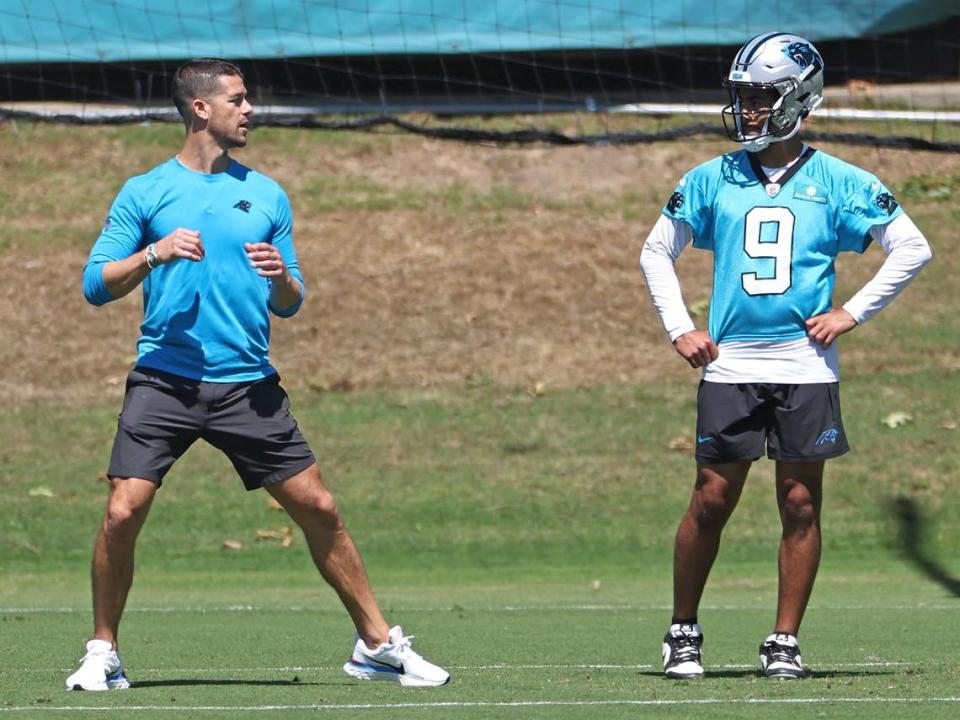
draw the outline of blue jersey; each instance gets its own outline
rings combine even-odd
[[[278,248],[290,273],[304,286],[292,239],[292,217],[288,199],[278,183],[232,160],[226,172],[209,174],[192,171],[173,158],[146,174],[129,179],[114,202],[84,269],[84,294],[90,302],[98,306],[113,299],[102,279],[104,264],[126,258],[179,228],[198,230],[206,255],[199,263],[181,258],[153,269],[143,281],[144,316],[138,348],[138,364],[200,381],[239,382],[259,379],[276,373],[269,363],[270,311],[288,317],[298,310],[303,298],[290,308],[269,308],[271,282],[252,268],[243,243],[270,242]]]
[[[692,228],[694,247],[714,251],[713,290],[710,307],[709,332],[714,341],[789,341],[806,337],[805,320],[830,309],[835,277],[835,259],[841,251],[863,252],[871,242],[870,228],[890,222],[902,212],[894,198],[876,177],[830,155],[808,148],[775,184],[767,179],[755,156],[743,150],[715,158],[684,175],[663,211],[666,216],[685,222]]]

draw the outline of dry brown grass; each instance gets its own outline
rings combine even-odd
[[[648,299],[637,264],[640,248],[662,202],[683,170],[730,147],[715,141],[620,148],[490,148],[401,136],[327,135],[307,130],[258,131],[238,159],[278,179],[290,193],[296,215],[296,240],[308,286],[308,300],[298,317],[274,323],[273,359],[289,386],[430,388],[483,381],[512,386],[565,387],[605,382],[648,383],[664,378],[695,378],[671,351]],[[141,310],[138,294],[100,309],[83,301],[80,284],[82,264],[113,196],[127,176],[144,171],[179,150],[179,128],[72,128],[1,125],[0,247],[5,272],[0,307],[5,319],[0,350],[5,403],[52,399],[86,402],[117,399],[134,355]],[[890,183],[929,171],[960,173],[960,157],[842,147],[823,148],[874,171]],[[709,255],[687,252],[680,264],[689,303],[709,297]],[[843,262],[843,291],[865,280],[883,258],[874,251],[865,262]],[[922,304],[922,297],[908,295],[906,313]],[[946,228],[931,228],[931,240],[947,239]]]

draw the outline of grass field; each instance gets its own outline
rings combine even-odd
[[[774,620],[777,528],[770,462],[758,463],[730,526],[702,608],[709,676],[700,682],[667,682],[659,674],[659,644],[670,615],[670,556],[673,534],[691,486],[695,379],[673,355],[649,306],[636,263],[640,243],[681,170],[726,148],[722,142],[624,149],[488,149],[399,137],[269,131],[256,133],[243,160],[281,178],[291,192],[310,295],[301,315],[276,327],[275,355],[300,421],[359,545],[388,618],[417,636],[415,647],[453,672],[449,687],[425,692],[354,682],[339,671],[352,643],[350,621],[310,566],[301,538],[282,546],[290,521],[259,493],[244,494],[227,461],[205,446],[192,449],[168,478],[139,542],[137,578],[122,629],[124,659],[135,688],[127,693],[63,693],[62,682],[79,657],[90,626],[87,564],[106,489],[103,479],[125,371],[132,359],[140,303],[131,299],[97,311],[81,304],[78,271],[121,179],[176,151],[176,128],[78,129],[7,124],[0,133],[11,152],[0,155],[0,253],[5,265],[3,360],[0,466],[0,718],[236,718],[240,717],[477,718],[765,717],[780,711],[799,718],[953,718],[960,710],[960,666],[954,637],[960,614],[959,364],[960,304],[953,290],[960,265],[955,246],[960,157],[828,148],[881,174],[931,240],[936,260],[893,307],[843,340],[845,421],[854,452],[828,464],[824,521],[824,562],[800,639],[813,677],[793,684],[759,678],[755,650]],[[857,289],[883,258],[877,250],[840,263],[839,298]],[[693,255],[680,265],[689,302],[705,299],[704,259]],[[897,498],[920,512],[919,542],[895,511]],[[895,412],[910,419],[895,428],[885,424]]]

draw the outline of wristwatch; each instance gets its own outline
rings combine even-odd
[[[146,263],[149,269],[155,269],[159,263],[159,262],[154,243],[149,243],[145,249],[145,255]]]

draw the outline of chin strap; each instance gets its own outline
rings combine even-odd
[[[760,152],[768,147],[771,143],[782,142],[792,138],[799,132],[802,120],[798,119],[789,133],[782,136],[776,136],[769,134],[764,135],[755,139],[750,139],[740,142],[746,151],[753,153]]]

